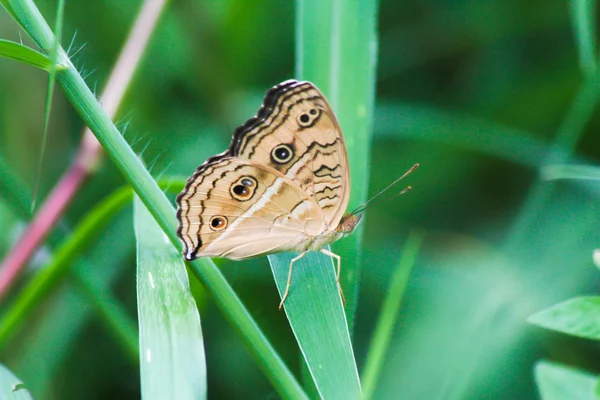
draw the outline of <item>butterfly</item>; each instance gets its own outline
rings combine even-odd
[[[309,251],[320,251],[337,260],[336,281],[343,302],[343,294],[340,283],[341,258],[324,247],[353,232],[361,220],[362,213],[345,213],[350,196],[350,179],[347,153],[341,129],[334,113],[323,95],[311,82],[288,80],[268,90],[258,114],[236,129],[229,147],[225,152],[208,158],[188,180],[183,190],[177,197],[178,236],[183,243],[183,255],[188,261],[200,257],[221,257],[238,260],[280,252],[300,252],[290,263],[287,283],[279,308],[284,304],[290,290],[293,265]]]

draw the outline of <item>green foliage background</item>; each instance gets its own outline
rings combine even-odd
[[[426,233],[409,284],[374,398],[439,399],[476,399],[537,398],[532,365],[543,357],[598,373],[599,348],[586,341],[549,332],[525,323],[530,314],[576,295],[597,293],[600,275],[593,267],[592,251],[600,242],[597,183],[584,181],[540,181],[540,166],[552,162],[592,163],[598,158],[600,119],[593,94],[585,96],[586,70],[570,16],[569,1],[384,1],[379,5],[379,48],[375,117],[370,170],[371,195],[418,162],[422,165],[409,179],[414,191],[368,210],[365,222],[362,275],[354,333],[354,347],[360,370],[367,355],[375,321],[410,230],[423,229]],[[233,130],[256,112],[266,89],[294,75],[294,3],[272,0],[251,1],[180,1],[169,4],[117,119],[127,139],[143,156],[155,176],[188,176],[206,158],[227,148]],[[130,398],[139,396],[139,365],[123,351],[71,278],[39,306],[18,335],[3,347],[0,357],[28,386],[36,398]],[[0,58],[0,152],[8,165],[33,188],[40,151],[47,73]],[[101,2],[67,1],[62,37],[65,48],[75,35],[73,49],[86,45],[72,58],[90,86],[102,88],[138,10],[139,1],[106,0]],[[210,398],[276,398],[276,394],[239,339],[193,277],[189,278],[202,316]],[[284,314],[277,311],[278,296],[266,258],[241,262],[219,261],[220,268],[287,364],[300,376],[300,355]],[[110,222],[86,257],[84,274],[96,285],[117,297],[136,318],[135,251],[131,207]],[[71,162],[84,125],[59,90],[55,90],[39,198],[43,198]],[[91,207],[126,181],[108,160],[76,198],[56,231],[66,236]],[[5,255],[24,225],[9,207],[0,201],[0,256]],[[19,28],[4,10],[0,14],[0,37],[19,41]],[[54,20],[55,1],[36,1],[48,21]],[[32,262],[29,274],[48,263],[48,248]]]

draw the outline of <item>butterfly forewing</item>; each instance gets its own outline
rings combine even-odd
[[[336,118],[324,97],[316,87],[309,82],[287,81],[273,88],[267,93],[262,107],[256,116],[236,130],[231,147],[233,155],[273,167],[288,177],[314,199],[323,210],[325,221],[329,227],[336,228],[348,204],[350,187],[348,162],[343,137]]]

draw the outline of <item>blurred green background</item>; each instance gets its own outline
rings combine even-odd
[[[599,156],[600,115],[593,99],[585,98],[581,107],[591,109],[588,116],[572,107],[584,82],[568,1],[439,1],[381,1],[379,12],[379,49],[370,190],[372,195],[417,162],[422,165],[408,180],[414,191],[368,210],[365,221],[364,260],[353,344],[360,370],[365,358],[378,312],[409,232],[420,227],[427,233],[411,278],[376,397],[418,399],[537,399],[532,367],[537,360],[547,358],[600,373],[599,345],[543,330],[524,322],[530,314],[576,295],[598,293],[600,274],[592,264],[592,250],[600,245],[598,184],[585,181],[539,181],[539,167],[548,162],[557,134],[564,133],[575,148],[571,161],[592,164]],[[274,0],[214,1],[171,1],[117,118],[126,138],[142,154],[155,176],[189,176],[206,158],[227,148],[234,128],[256,113],[266,89],[294,75],[294,3]],[[52,296],[40,305],[16,338],[0,353],[0,360],[26,382],[36,397],[55,399],[80,398],[139,398],[139,367],[127,357],[68,278]],[[0,58],[0,154],[31,189],[39,178],[42,199],[71,163],[84,126],[59,89],[55,93],[42,175],[36,177],[36,166],[40,156],[47,73]],[[91,87],[102,88],[140,6],[140,1],[106,0],[101,2],[67,1],[62,38],[65,48],[76,34],[73,47],[85,46],[73,59]],[[209,398],[278,398],[236,335],[196,281],[190,277],[201,313],[207,357]],[[266,258],[241,262],[221,261],[222,270],[285,361],[299,374],[300,356],[284,314],[277,311],[278,296]],[[85,274],[103,290],[111,291],[136,316],[135,253],[131,208],[112,221],[85,257]],[[95,203],[126,182],[107,160],[74,201],[56,231],[67,234]],[[25,226],[7,205],[0,201],[0,258],[5,254]],[[19,28],[3,9],[0,13],[0,38],[19,41]],[[40,0],[36,3],[49,21],[54,19],[56,1]],[[28,270],[29,275],[48,261],[48,249],[39,252]],[[568,115],[581,115],[579,128]]]

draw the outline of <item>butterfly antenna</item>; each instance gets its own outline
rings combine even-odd
[[[419,167],[419,164],[417,163],[401,176],[395,180],[390,184],[368,200],[352,212],[351,215],[355,215],[364,212],[368,206],[372,205],[374,200],[375,200],[394,186],[401,180],[411,173],[417,168]],[[407,192],[413,189],[410,185],[397,194],[384,200],[390,200]]]

